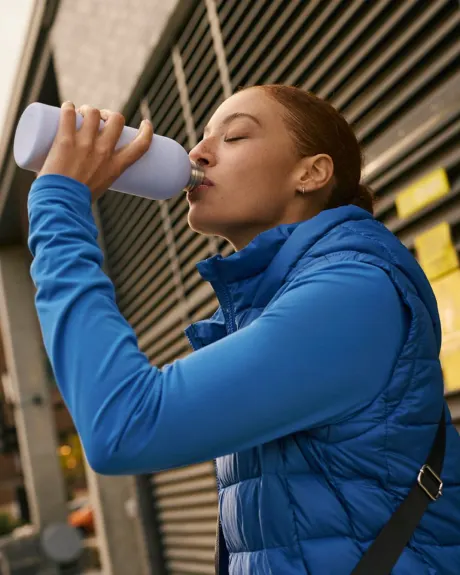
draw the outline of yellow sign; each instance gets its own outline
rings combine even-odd
[[[441,321],[443,342],[440,356],[443,369],[445,385],[445,390],[448,392],[456,390],[460,390],[460,269],[455,271],[433,282],[432,285],[437,301]]]
[[[415,238],[415,246],[419,263],[425,272],[429,280],[434,280],[458,268],[459,262],[457,252],[452,242],[450,227],[447,222],[443,222]]]
[[[420,179],[398,194],[396,201],[396,207],[399,218],[405,218],[415,213],[436,200],[445,195],[449,192],[450,186],[447,174],[444,168],[439,168]]]

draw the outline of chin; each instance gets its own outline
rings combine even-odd
[[[194,232],[205,235],[214,235],[215,233],[214,228],[216,223],[211,219],[203,214],[195,213],[198,211],[193,209],[189,210],[188,218],[188,222],[189,226]]]
[[[225,237],[223,232],[227,226],[216,218],[215,214],[204,213],[206,210],[196,209],[197,206],[192,206],[189,211],[188,216],[188,222],[189,226],[194,232],[205,235]]]

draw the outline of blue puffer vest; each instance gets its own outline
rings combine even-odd
[[[298,273],[312,268],[324,257],[366,262],[385,270],[407,307],[410,323],[406,342],[386,387],[373,403],[339,424],[299,432],[253,449],[219,458],[217,464],[221,523],[229,555],[229,575],[345,575],[350,573],[414,482],[431,446],[443,406],[443,386],[441,368],[438,359],[441,335],[436,303],[429,283],[412,255],[388,230],[365,211],[352,206],[326,211],[306,222],[278,227],[263,233],[243,250],[224,259],[217,256],[198,264],[202,277],[213,285],[221,306],[211,320],[202,321],[189,328],[188,335],[195,348],[201,347],[251,323],[275,300],[284,283]],[[414,536],[393,571],[393,575],[460,575],[460,439],[448,413],[446,453],[443,472],[444,496],[430,506]]]

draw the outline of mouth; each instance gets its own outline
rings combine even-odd
[[[207,188],[212,187],[215,185],[213,181],[206,177],[205,177],[203,181],[200,185],[195,188],[195,190],[197,190],[201,188]]]
[[[190,199],[194,197],[201,192],[202,192],[214,186],[215,186],[214,182],[208,178],[204,178],[203,182],[198,186],[194,188],[187,193],[187,197]]]

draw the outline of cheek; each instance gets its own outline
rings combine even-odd
[[[234,150],[225,157],[221,157],[216,169],[219,185],[214,189],[209,190],[197,201],[190,206],[189,215],[189,222],[192,228],[203,233],[217,233],[222,226],[237,225],[253,222],[270,222],[278,217],[283,211],[289,196],[288,162],[285,158],[274,154],[272,149],[262,147],[242,148],[238,150]]]
[[[283,195],[283,191],[288,187],[289,177],[289,160],[281,155],[276,153],[273,149],[261,146],[255,146],[254,148],[243,150],[238,161],[234,163],[234,168],[232,171],[231,182],[234,189],[239,190],[243,193],[247,193],[251,192],[251,196],[263,197],[276,199]]]
[[[284,211],[285,203],[283,195],[267,177],[266,182],[259,177],[245,179],[239,186],[230,186],[215,192],[208,191],[206,196],[195,202],[190,206],[188,218],[190,226],[198,232],[218,235],[225,230],[248,225],[259,224],[270,225],[274,221],[278,219],[280,214]]]

